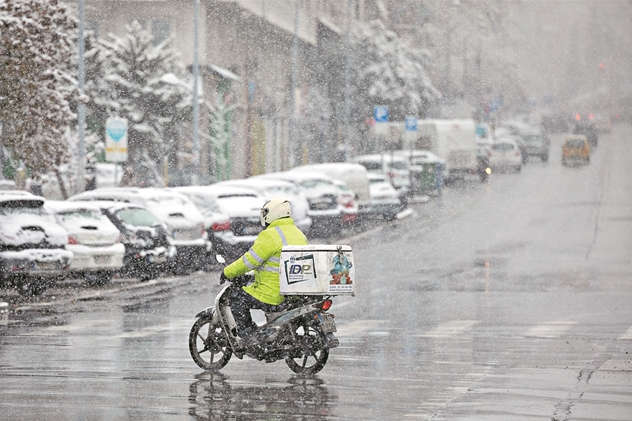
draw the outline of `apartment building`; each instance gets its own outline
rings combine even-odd
[[[344,37],[351,21],[371,18],[367,10],[373,11],[377,8],[372,0],[199,0],[199,53],[201,80],[205,98],[212,103],[219,97],[235,106],[230,122],[231,140],[227,156],[232,177],[282,170],[303,162],[332,159],[338,146],[344,143],[342,103],[344,99]],[[86,26],[104,38],[108,33],[121,34],[128,23],[137,19],[159,42],[170,36],[174,37],[176,47],[186,65],[191,66],[193,62],[195,0],[86,0]],[[305,106],[316,97],[327,98],[329,118],[312,130],[319,130],[317,138],[302,136],[298,129],[301,118],[313,118],[319,108]],[[209,145],[209,115],[201,113],[201,170],[203,174],[215,175],[217,162],[216,152]],[[297,130],[291,140],[290,131],[293,105]],[[183,137],[191,136],[187,128],[183,128]],[[294,50],[295,24],[298,49]]]

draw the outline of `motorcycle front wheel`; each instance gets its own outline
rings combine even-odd
[[[196,321],[191,330],[189,337],[189,347],[190,353],[195,363],[201,368],[208,371],[217,371],[224,367],[229,361],[232,355],[232,349],[231,349],[222,327],[213,325],[211,317],[203,317]]]
[[[303,375],[308,374],[314,374],[320,371],[325,365],[328,359],[329,351],[326,345],[326,339],[325,335],[320,328],[305,323],[295,327],[295,346],[291,352],[286,358],[285,361],[289,368],[295,373]]]

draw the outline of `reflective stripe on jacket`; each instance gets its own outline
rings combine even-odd
[[[272,305],[278,305],[284,301],[284,297],[280,294],[279,269],[281,250],[284,245],[304,245],[308,244],[306,237],[294,224],[293,218],[282,218],[273,222],[264,230],[260,232],[252,247],[238,259],[224,269],[225,275],[230,279],[254,270],[255,276],[255,283],[242,288],[248,293],[260,301]]]

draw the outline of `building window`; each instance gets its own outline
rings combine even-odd
[[[153,20],[152,23],[151,33],[152,31],[153,41],[154,45],[158,45],[165,41],[169,37],[170,33],[170,28],[169,21],[160,19],[158,20]]]

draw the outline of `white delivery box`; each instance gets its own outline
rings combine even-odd
[[[282,295],[354,295],[355,269],[353,262],[353,256],[351,247],[347,245],[302,245],[300,246],[284,246],[281,253],[280,268],[280,290]]]

